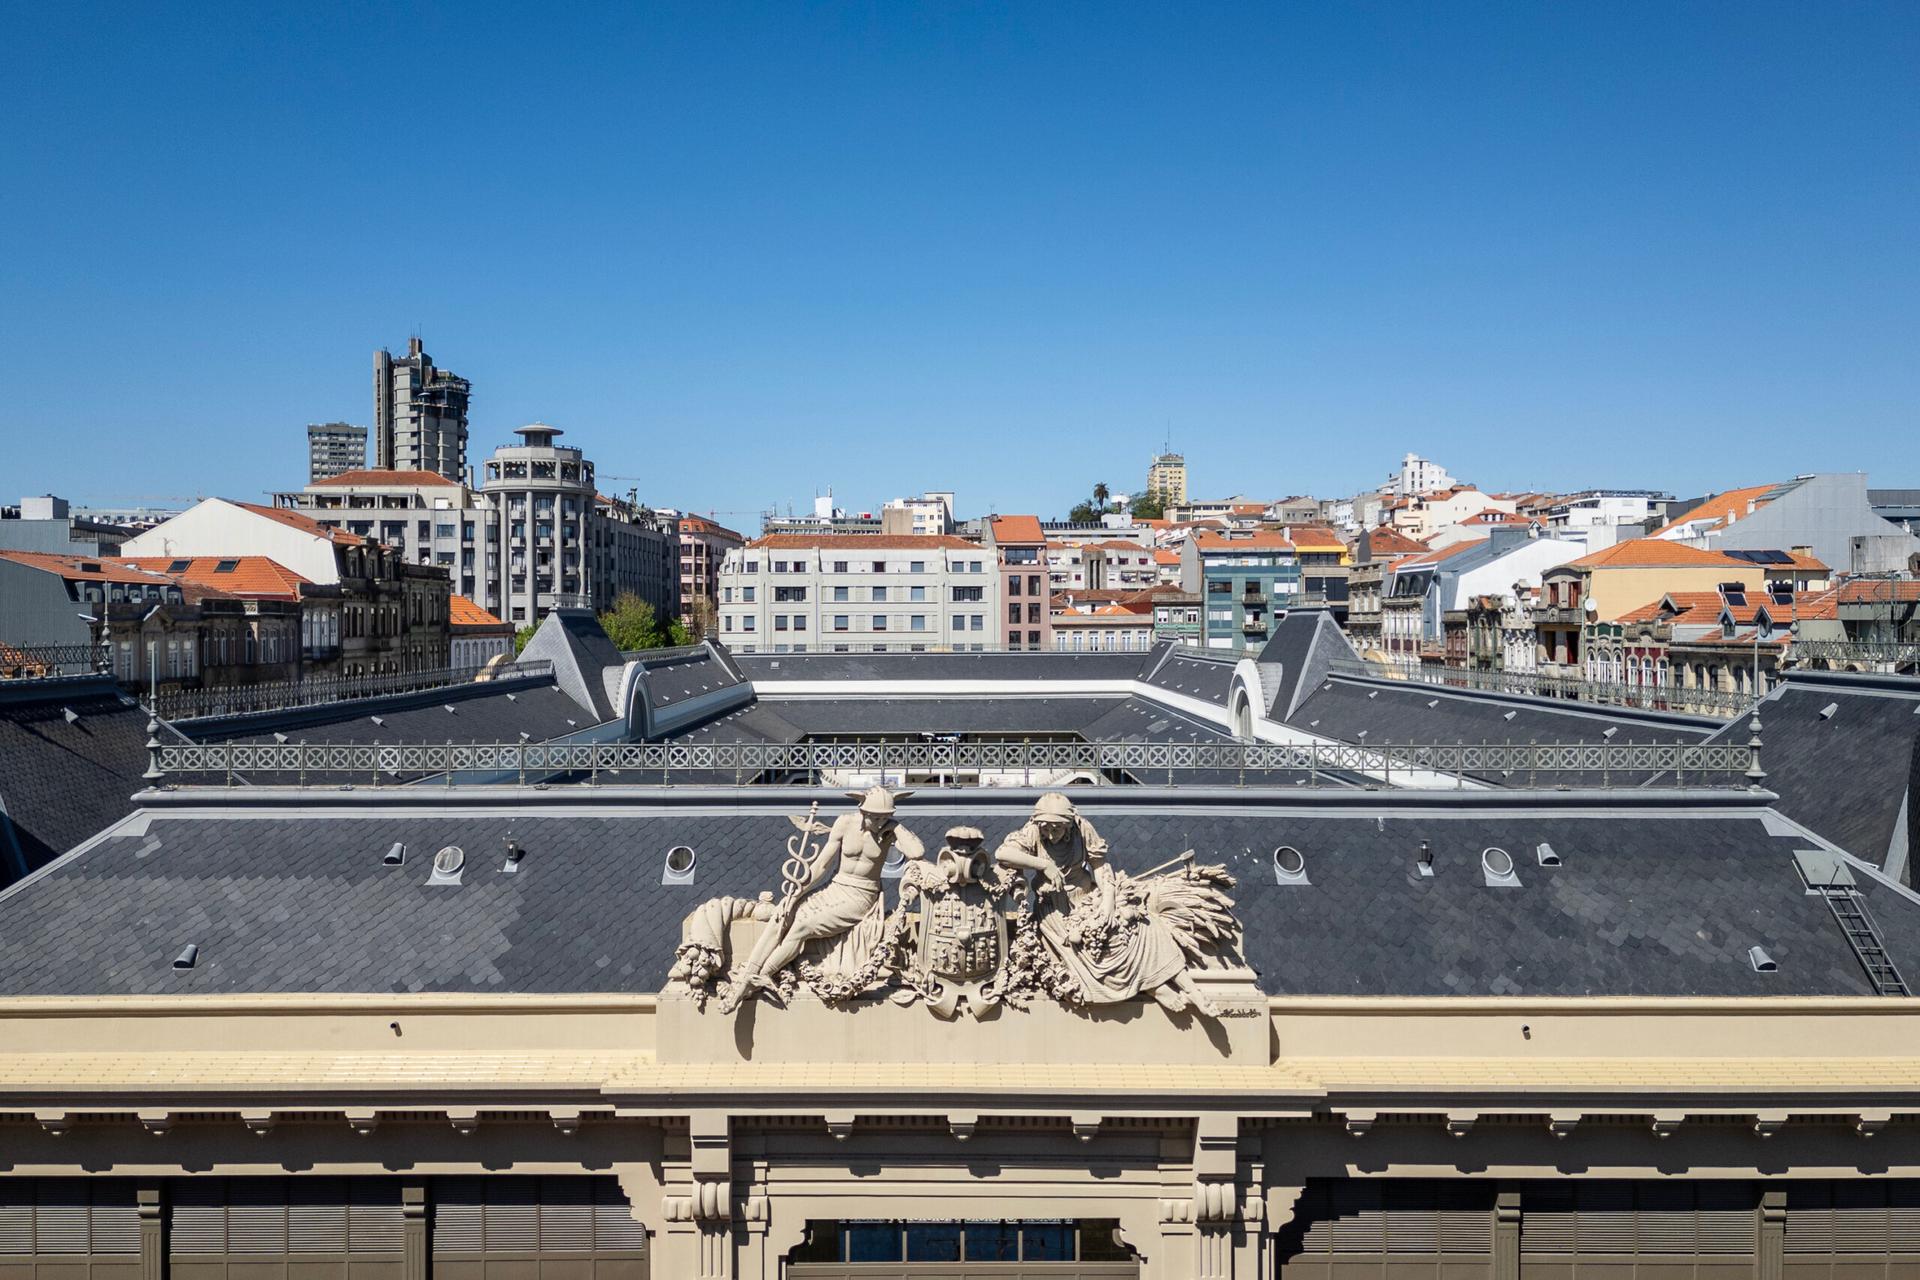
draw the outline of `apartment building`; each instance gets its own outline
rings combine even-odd
[[[744,545],[745,540],[739,533],[700,516],[682,515],[677,522],[679,563],[678,570],[678,617],[690,633],[701,637],[711,634],[718,625],[719,582],[721,565],[727,552]]]
[[[320,424],[310,424],[306,429],[309,460],[309,483],[317,483],[345,473],[366,468],[368,428],[340,422]]]
[[[929,491],[917,497],[892,499],[883,506],[881,513],[881,533],[925,536],[951,534],[955,531],[954,506],[954,493],[950,491]]]
[[[1049,540],[1046,546],[1046,559],[1050,586],[1055,593],[1079,591],[1141,590],[1157,585],[1159,579],[1152,548],[1135,542],[1112,539],[1077,543],[1059,543]]]
[[[993,518],[985,526],[985,544],[995,557],[1005,614],[997,628],[997,641],[1009,650],[1031,650],[1051,648],[1051,586],[1047,560],[1047,538],[1039,520],[1031,514]]]
[[[1146,494],[1157,499],[1164,505],[1180,504],[1187,502],[1188,488],[1187,466],[1183,455],[1168,451],[1156,456],[1151,462],[1147,473]]]
[[[1203,598],[1201,642],[1208,648],[1258,648],[1269,637],[1272,619],[1296,600],[1301,580],[1295,545],[1279,533],[1268,531],[1195,531],[1182,548],[1182,589]]]
[[[436,367],[418,337],[411,338],[407,355],[398,358],[383,348],[374,353],[373,370],[375,466],[381,469],[431,471],[457,481],[466,475],[469,406],[471,386],[468,380]]]
[[[916,652],[942,649],[984,650],[999,644],[1002,573],[992,550],[950,535],[782,534],[764,536],[725,552],[719,574],[720,641],[740,652]]]

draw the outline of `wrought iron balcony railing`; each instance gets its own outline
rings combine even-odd
[[[836,775],[880,776],[920,788],[966,787],[1023,773],[1033,785],[1057,785],[1061,775],[1079,773],[1117,782],[1227,787],[1364,780],[1429,786],[1475,778],[1514,788],[1638,786],[1656,780],[1663,786],[1728,788],[1755,785],[1761,780],[1751,745],[1679,743],[1377,744],[1212,742],[1208,743],[991,741],[832,743],[360,743],[266,743],[166,744],[151,742],[149,780],[164,784],[409,785],[430,779],[450,785],[456,782],[725,786],[765,782],[823,784]]]
[[[448,687],[479,681],[509,681],[552,676],[552,662],[543,660],[506,664],[441,668],[431,670],[358,676],[327,676],[285,681],[178,690],[160,690],[156,696],[144,695],[152,710],[163,719],[176,721],[273,711]]]
[[[1561,700],[1730,719],[1742,715],[1752,704],[1753,696],[1743,691],[1593,681],[1534,672],[1483,670],[1447,664],[1407,662],[1385,663],[1339,658],[1331,664],[1336,674],[1415,682],[1446,687],[1535,696]]]

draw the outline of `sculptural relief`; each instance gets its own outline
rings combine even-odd
[[[975,826],[952,827],[934,859],[896,817],[895,794],[877,787],[852,795],[859,807],[824,826],[811,810],[788,843],[781,896],[712,899],[687,916],[669,985],[731,1014],[751,998],[792,999],[802,988],[829,1005],[882,994],[897,1003],[923,1002],[938,1017],[983,1016],[1003,1003],[1022,1007],[1043,996],[1069,1006],[1100,1006],[1149,997],[1171,1011],[1218,1017],[1222,1012],[1194,980],[1196,972],[1238,967],[1240,934],[1225,868],[1197,864],[1191,849],[1138,876],[1112,866],[1107,843],[1062,793],[1042,795],[1028,820],[987,855],[985,835]],[[730,954],[735,925],[761,926],[744,958]],[[885,867],[898,854],[898,900],[886,907]]]

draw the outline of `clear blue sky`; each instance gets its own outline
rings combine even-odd
[[[439,362],[473,379],[476,458],[526,420],[547,419],[653,502],[732,512],[806,500],[825,484],[856,508],[929,486],[958,489],[962,510],[1061,512],[1096,479],[1129,489],[1169,429],[1203,495],[1354,492],[1414,449],[1493,489],[1646,484],[1686,494],[1816,469],[1866,470],[1884,486],[1920,481],[1920,4],[1208,4],[451,6],[211,5],[88,7],[4,1],[0,44],[0,496],[49,490],[93,500],[260,492],[303,482],[305,422],[370,419],[370,353],[420,331]]]

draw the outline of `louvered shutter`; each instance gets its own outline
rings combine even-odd
[[[223,1255],[226,1251],[226,1218],[225,1179],[197,1178],[175,1182],[172,1186],[170,1235],[171,1253],[182,1255]]]
[[[84,1256],[90,1252],[90,1194],[84,1182],[78,1179],[46,1179],[38,1181],[35,1211],[35,1252],[40,1255],[63,1255]]]
[[[34,1253],[34,1186],[26,1179],[0,1178],[0,1258],[24,1258]]]
[[[348,1252],[347,1207],[347,1185],[343,1179],[327,1177],[293,1179],[287,1187],[287,1249],[295,1254],[339,1255]]]
[[[503,1177],[485,1180],[484,1246],[487,1253],[532,1254],[539,1252],[539,1180],[531,1178]]]
[[[1634,1211],[1634,1252],[1642,1254],[1661,1254],[1691,1256],[1695,1251],[1694,1197],[1692,1188],[1684,1183],[1671,1182],[1646,1184],[1636,1188]]]
[[[1707,1183],[1697,1186],[1697,1250],[1704,1255],[1758,1255],[1757,1189],[1739,1184]]]
[[[540,1180],[540,1199],[539,1247],[542,1252],[590,1253],[593,1248],[593,1188],[591,1180],[581,1178],[551,1177]]]
[[[1379,1183],[1362,1180],[1348,1180],[1332,1184],[1330,1198],[1329,1250],[1335,1254],[1380,1253],[1385,1250],[1385,1217]]]
[[[1438,1250],[1438,1212],[1433,1200],[1433,1187],[1425,1182],[1401,1183],[1388,1183],[1382,1190],[1383,1251],[1392,1254],[1430,1254]]]
[[[227,1252],[229,1256],[284,1257],[288,1250],[288,1213],[284,1180],[277,1178],[235,1178],[227,1180]]]
[[[433,1252],[437,1254],[477,1255],[485,1251],[484,1232],[485,1200],[482,1179],[470,1177],[440,1179],[434,1186],[432,1204]]]
[[[396,1180],[362,1178],[351,1180],[348,1199],[348,1246],[353,1254],[382,1254],[399,1255],[404,1252],[405,1222],[400,1183]]]
[[[646,1225],[635,1219],[630,1203],[616,1178],[597,1178],[592,1181],[594,1186],[593,1223],[593,1245],[596,1250],[607,1252],[644,1253],[647,1247]]]
[[[1575,1185],[1569,1181],[1527,1188],[1522,1194],[1521,1243],[1522,1255],[1571,1255],[1577,1251],[1578,1208]]]
[[[1578,1183],[1575,1196],[1578,1213],[1576,1225],[1578,1254],[1631,1254],[1635,1253],[1636,1217],[1631,1184],[1620,1182]]]

